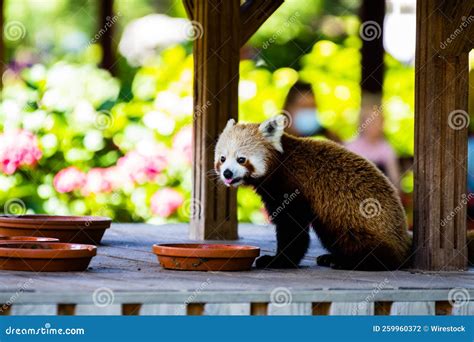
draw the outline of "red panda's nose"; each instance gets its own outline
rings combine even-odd
[[[224,178],[229,179],[231,179],[233,176],[232,170],[231,172],[229,169],[225,169],[223,173]]]

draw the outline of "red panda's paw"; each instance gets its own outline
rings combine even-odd
[[[284,258],[279,258],[275,256],[265,255],[260,257],[256,260],[256,268],[262,269],[269,268],[277,269],[292,268],[296,268],[299,266],[288,261],[288,259]]]
[[[334,258],[332,254],[325,254],[321,255],[316,258],[316,262],[318,266],[331,267],[332,264],[334,264]]]
[[[351,269],[353,268],[347,265],[346,265],[339,260],[335,260],[337,259],[331,254],[325,254],[321,255],[316,258],[316,262],[318,266],[329,267],[333,269],[340,270]]]

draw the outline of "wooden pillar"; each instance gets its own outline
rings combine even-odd
[[[7,68],[7,63],[8,63],[5,49],[4,34],[3,36],[4,28],[4,0],[0,0],[0,28],[1,32],[0,37],[0,88],[4,87],[3,86],[3,75]]]
[[[363,0],[360,9],[360,19],[361,23],[360,36],[362,40],[361,55],[361,87],[363,92],[367,92],[377,94],[381,97],[383,85],[384,73],[384,59],[383,32],[385,13],[385,1],[381,1]]]
[[[221,131],[230,118],[238,119],[239,50],[241,46],[283,1],[257,0],[247,1],[241,9],[241,0],[184,0],[185,8],[195,30],[194,39],[194,117],[193,140],[193,198],[190,236],[194,239],[237,239],[236,190],[219,185],[215,179],[209,176],[209,171],[213,170],[215,144]]]
[[[456,0],[447,2],[440,0],[417,1],[416,89],[415,94],[415,148],[414,173],[415,181],[414,204],[414,267],[418,269],[431,270],[454,270],[465,269],[467,265],[466,240],[466,187],[467,129],[469,118],[467,111],[468,87],[468,52],[471,47],[468,37],[472,38],[472,24],[460,32],[455,31],[472,11],[473,1]],[[457,35],[452,43],[447,42],[453,35]]]
[[[114,43],[113,41],[115,21],[113,8],[114,4],[114,0],[101,0],[99,3],[100,8],[99,13],[100,18],[97,32],[100,34],[99,42],[102,49],[103,57],[102,55],[101,67],[108,70],[112,74],[114,75],[116,61],[114,49]]]
[[[196,239],[237,239],[236,191],[217,184],[217,181],[209,177],[208,171],[213,169],[215,143],[226,122],[231,118],[237,119],[238,101],[239,60],[240,38],[239,34],[240,6],[240,0],[209,0],[205,1],[195,1],[193,15],[196,38],[194,49],[194,136],[193,190],[194,210],[191,219],[191,238]]]

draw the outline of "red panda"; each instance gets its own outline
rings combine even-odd
[[[318,257],[317,264],[342,269],[369,270],[392,270],[410,266],[412,241],[408,230],[404,211],[396,189],[390,182],[372,163],[331,141],[295,137],[284,133],[287,118],[281,114],[260,124],[237,124],[230,119],[218,140],[215,149],[215,170],[222,182],[228,186],[250,185],[261,197],[272,222],[276,227],[277,251],[275,256],[264,255],[256,260],[256,268],[296,268],[308,249],[310,240],[310,227],[314,229],[322,244],[331,253]]]

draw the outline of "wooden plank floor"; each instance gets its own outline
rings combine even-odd
[[[106,233],[97,255],[92,261],[88,271],[79,273],[40,273],[0,271],[0,303],[5,303],[14,297],[15,303],[32,304],[67,303],[92,304],[94,291],[102,290],[113,291],[115,303],[181,303],[185,302],[230,303],[270,302],[271,291],[282,289],[292,295],[292,303],[331,302],[347,302],[447,300],[450,288],[462,288],[474,299],[474,271],[442,273],[416,273],[407,271],[381,272],[342,271],[315,266],[315,257],[325,252],[314,237],[301,268],[293,270],[252,270],[248,272],[188,272],[163,270],[150,250],[153,243],[182,242],[189,241],[186,225],[115,224]],[[272,254],[275,250],[275,235],[272,227],[241,224],[239,228],[240,240],[228,242],[260,246],[263,254]]]

